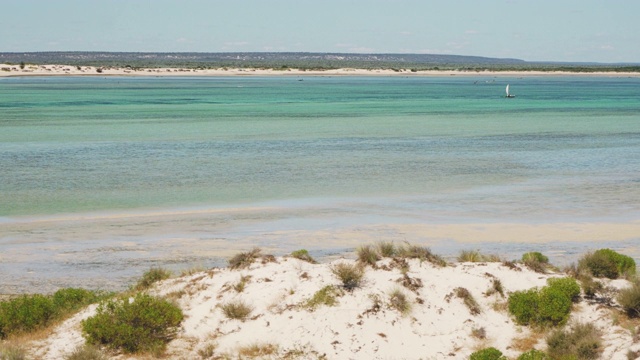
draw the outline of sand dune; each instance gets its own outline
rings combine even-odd
[[[563,275],[536,273],[520,265],[513,269],[501,263],[458,263],[440,267],[416,259],[398,260],[385,259],[378,262],[376,270],[367,266],[362,286],[352,290],[338,290],[337,304],[333,306],[320,305],[314,308],[306,305],[318,290],[331,284],[340,289],[341,283],[330,269],[337,263],[354,263],[348,259],[340,259],[324,264],[313,264],[289,257],[279,257],[270,261],[256,262],[244,270],[214,269],[164,281],[151,290],[153,294],[175,299],[186,315],[177,338],[168,343],[167,354],[169,359],[200,359],[199,351],[215,348],[215,355],[236,355],[242,347],[256,345],[277,350],[266,358],[317,358],[324,355],[328,359],[466,359],[473,351],[490,346],[496,347],[510,358],[515,358],[530,346],[545,349],[544,336],[533,334],[529,328],[517,325],[504,309],[508,292],[544,286],[548,278]],[[628,350],[640,350],[640,344],[628,330],[614,323],[610,308],[583,299],[573,306],[571,321],[593,322],[603,333],[604,345],[603,359],[626,359]],[[59,359],[83,342],[79,322],[96,311],[93,305],[59,326],[50,337],[38,343],[37,357],[44,359]],[[227,319],[220,305],[240,299],[253,308],[245,321]],[[404,314],[392,306],[390,294],[394,289],[403,292],[410,303],[410,309]],[[457,288],[466,288],[479,304],[479,313],[475,314],[455,294]],[[499,279],[505,290],[504,296],[489,292],[493,279]],[[623,288],[630,284],[625,280],[608,281],[608,286]],[[241,292],[232,288],[244,278],[245,284]],[[403,260],[409,268],[405,277],[400,269]]]

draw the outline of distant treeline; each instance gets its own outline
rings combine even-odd
[[[330,53],[136,53],[114,52],[27,52],[23,53],[0,53],[0,63],[15,64],[59,64],[79,66],[147,68],[157,68],[164,67],[193,69],[226,68],[284,69],[294,68],[305,70],[326,70],[342,68],[381,69],[410,69],[414,71],[428,70],[501,71],[515,70],[520,71],[562,71],[585,72],[607,71],[612,72],[640,72],[640,64],[557,63],[529,62],[522,60],[471,56],[424,54],[352,54]]]

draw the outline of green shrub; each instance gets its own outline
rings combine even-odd
[[[535,288],[527,290],[513,292],[508,299],[508,311],[514,316],[517,323],[521,325],[528,325],[536,322],[537,314],[537,310],[539,302],[539,290]]]
[[[377,261],[380,260],[380,257],[374,248],[370,245],[364,245],[357,248],[356,252],[357,256],[359,262],[366,265],[370,265],[375,267]]]
[[[580,259],[578,265],[578,269],[587,269],[594,277],[604,277],[612,279],[615,279],[622,276],[632,275],[636,273],[636,265],[634,260],[628,256],[620,254],[610,249],[601,249],[591,253],[587,254]]]
[[[161,268],[151,268],[143,274],[143,275],[136,284],[135,289],[140,291],[145,290],[151,287],[155,283],[167,279],[172,276],[169,270]]]
[[[568,320],[572,304],[571,300],[561,288],[547,286],[541,289],[539,293],[539,298],[537,320],[537,324],[542,325],[554,325],[552,326],[563,324]]]
[[[78,288],[66,288],[56,291],[53,295],[52,300],[58,314],[62,314],[75,311],[98,300],[99,296],[94,291]]]
[[[334,275],[340,279],[342,283],[344,288],[348,290],[352,290],[360,286],[364,276],[364,268],[357,265],[345,263],[339,263],[332,266],[331,270]]]
[[[223,304],[221,308],[226,317],[230,319],[234,319],[243,321],[250,315],[253,310],[251,306],[242,301],[238,300],[237,301],[233,301]]]
[[[548,336],[546,340],[548,347],[548,353],[552,359],[598,359],[602,350],[602,344],[601,336],[593,324],[587,323],[578,323],[573,325],[570,329],[560,329],[555,331]]]
[[[51,297],[38,294],[32,295],[23,295],[6,302],[0,302],[0,338],[3,338],[13,333],[20,333],[29,332],[45,326],[53,319],[56,314],[56,309]]]
[[[620,276],[632,275],[636,273],[636,266],[635,261],[631,257],[621,254],[610,249],[600,249],[593,254],[602,254],[607,257],[611,259],[616,265],[619,277]]]
[[[632,287],[625,289],[621,290],[617,296],[617,300],[629,317],[640,317],[640,285],[636,281]]]
[[[516,291],[509,296],[508,303],[509,312],[515,317],[516,323],[522,325],[553,326],[565,323],[568,319],[571,308],[571,300],[564,290],[558,287],[547,286],[540,289],[531,289],[524,291]]]
[[[578,300],[580,293],[580,286],[574,278],[568,277],[562,278],[549,278],[547,281],[548,287],[555,288],[563,292],[572,301]]]
[[[313,297],[304,303],[304,306],[308,309],[312,311],[321,305],[331,306],[335,306],[338,302],[337,297],[341,295],[341,291],[339,291],[336,287],[331,285],[328,285],[314,293]]]
[[[536,349],[532,349],[518,356],[517,360],[551,360],[551,358],[544,352]]]
[[[475,352],[470,355],[469,360],[507,360],[506,356],[503,356],[502,352],[495,348],[491,347],[482,349]]]
[[[290,255],[292,257],[308,262],[312,264],[316,264],[317,262],[308,252],[308,251],[304,249],[300,249],[300,250],[293,251]]]
[[[147,294],[138,294],[132,299],[113,299],[105,301],[98,306],[96,314],[82,322],[83,333],[90,344],[103,345],[116,349],[120,349],[128,353],[157,351],[164,348],[167,342],[175,336],[176,329],[183,319],[183,314],[181,309],[175,305],[161,298],[154,297]]]

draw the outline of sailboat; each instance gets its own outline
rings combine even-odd
[[[511,94],[510,93],[510,86],[511,85],[507,84],[506,89],[506,96],[504,97],[509,98],[513,98],[516,96]]]

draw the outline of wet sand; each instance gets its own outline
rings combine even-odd
[[[429,246],[434,252],[452,260],[463,249],[476,249],[512,260],[517,259],[526,251],[540,251],[548,255],[553,263],[561,266],[576,261],[579,256],[591,250],[608,246],[640,260],[640,221],[611,221],[576,223],[568,222],[483,222],[429,221],[423,218],[384,216],[337,207],[251,206],[253,207],[199,209],[170,211],[150,211],[143,213],[95,214],[32,218],[7,219],[0,223],[0,246],[4,249],[0,257],[0,293],[49,292],[61,287],[78,286],[96,289],[119,290],[125,288],[150,267],[162,266],[177,272],[192,267],[226,266],[226,258],[257,246],[279,256],[301,248],[308,249],[313,256],[322,259],[350,253],[359,245],[384,241],[407,242]]]

